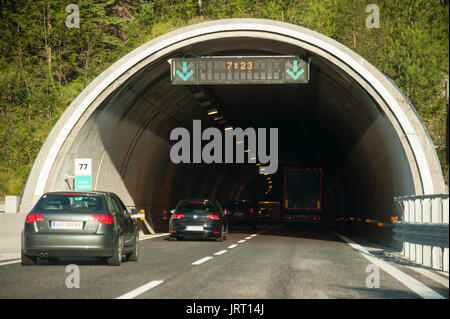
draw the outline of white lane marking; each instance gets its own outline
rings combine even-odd
[[[166,236],[170,234],[168,233],[161,233],[163,234],[158,234],[148,235],[144,237],[140,237],[139,240],[141,241],[145,240],[159,237],[164,236]]]
[[[159,280],[155,281],[152,281],[127,293],[115,299],[130,299],[134,298],[139,295],[140,295],[145,292],[156,287],[157,286],[163,283],[165,281]]]
[[[250,236],[248,237],[244,238],[247,240],[254,238]]]
[[[209,257],[205,257],[196,261],[191,264],[193,265],[198,265],[203,263],[213,258],[214,257],[207,256]]]
[[[243,243],[247,240],[241,240],[236,243],[240,243],[238,244]]]
[[[257,236],[257,234],[252,234],[251,237],[253,237]]]
[[[448,278],[444,278],[424,268],[409,266],[406,267],[410,269],[411,269],[425,276],[442,285],[448,288],[449,288],[449,280]]]
[[[215,253],[214,255],[218,256],[223,254],[227,252],[227,250],[222,250],[220,251]]]
[[[22,261],[20,260],[14,260],[12,261],[8,261],[2,262],[1,261],[0,266],[2,266],[10,264],[19,263]]]
[[[361,246],[350,239],[340,234],[335,232],[336,235],[349,244],[352,248],[358,252],[372,263],[377,265],[391,276],[399,281],[404,285],[416,293],[420,296],[425,299],[447,299],[415,279],[406,274],[398,269],[390,265],[384,261],[376,257]]]
[[[228,245],[228,249],[232,249],[238,246],[237,244],[233,244],[229,246]]]

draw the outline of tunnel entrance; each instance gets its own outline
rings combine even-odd
[[[444,184],[439,163],[431,141],[420,119],[404,96],[388,78],[351,50],[320,34],[297,26],[274,21],[251,19],[231,19],[203,23],[177,30],[151,41],[124,57],[94,80],[72,103],[55,126],[37,157],[23,194],[21,211],[26,213],[44,191],[70,189],[74,172],[75,158],[92,158],[92,189],[114,191],[130,206],[145,210],[147,220],[157,232],[167,229],[167,213],[182,198],[215,198],[224,206],[229,200],[246,199],[279,200],[282,192],[282,168],[289,165],[322,168],[324,173],[324,226],[335,227],[337,219],[348,217],[386,221],[397,214],[392,197],[404,195],[443,192]],[[243,128],[278,128],[279,156],[278,171],[272,177],[272,189],[268,192],[267,181],[254,164],[173,164],[169,155],[173,142],[168,139],[173,128],[184,127],[191,131],[194,119],[201,120],[204,127],[223,127],[228,124]],[[311,57],[309,84],[229,85],[175,86],[171,85],[168,58],[193,56],[235,55],[294,55]],[[363,224],[353,230],[389,242],[391,233]],[[211,108],[218,108],[218,114],[211,114]]]

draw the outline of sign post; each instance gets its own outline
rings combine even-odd
[[[77,190],[88,191],[92,190],[92,159],[88,158],[83,158],[85,159],[75,159],[75,182],[74,189]]]

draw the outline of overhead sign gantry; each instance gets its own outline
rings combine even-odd
[[[194,58],[173,58],[168,60],[171,70],[171,80],[173,85],[202,85],[225,84],[279,84],[308,83],[310,74],[309,62],[295,55],[284,55],[282,56],[210,56]]]

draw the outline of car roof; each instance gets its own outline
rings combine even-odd
[[[183,199],[179,201],[182,202],[189,201],[196,202],[212,201],[215,201],[215,199],[206,198],[202,199],[196,198],[193,198],[189,199]]]
[[[79,194],[99,195],[115,195],[115,194],[111,192],[101,191],[78,191],[71,190],[67,191],[53,191],[44,193],[43,195],[54,195]]]

